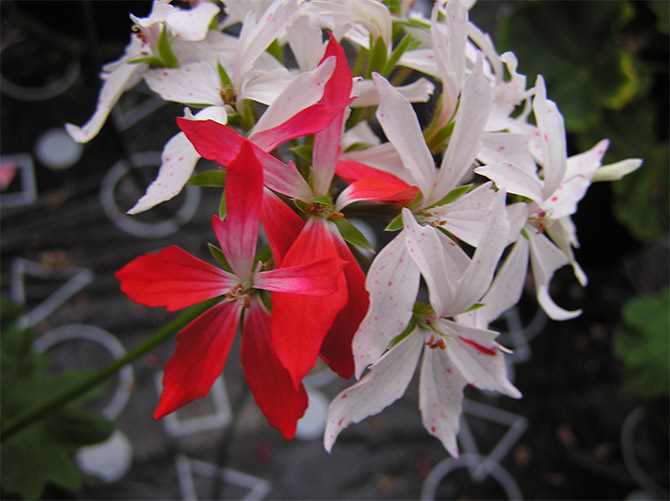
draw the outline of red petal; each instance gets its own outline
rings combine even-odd
[[[255,401],[271,425],[280,430],[285,439],[292,439],[295,434],[297,422],[303,415],[308,405],[307,393],[301,383],[296,389],[288,372],[277,358],[272,348],[270,333],[270,315],[256,295],[254,296],[244,320],[241,353],[241,360],[244,368],[246,380],[254,396]]]
[[[251,276],[259,229],[261,201],[263,194],[263,177],[262,168],[253,150],[252,144],[245,140],[236,158],[228,166],[225,191],[227,209],[225,223],[217,215],[213,215],[213,226],[222,250],[232,269],[238,277],[245,279]]]
[[[338,207],[343,207],[351,203],[358,201],[365,201],[382,202],[404,204],[411,202],[415,198],[419,191],[419,187],[411,186],[398,179],[389,179],[379,176],[368,176],[359,179],[351,184],[342,192],[338,198]]]
[[[172,246],[162,250],[156,254],[148,254],[137,258],[116,272],[115,276],[121,283],[121,290],[134,301],[147,306],[164,306],[171,312],[220,295],[236,284],[237,279],[223,270],[197,258],[178,247]]]
[[[254,139],[264,146],[267,151],[271,151],[280,144],[295,138],[310,135],[320,131],[328,127],[335,117],[354,100],[350,97],[352,84],[352,74],[349,68],[346,56],[342,48],[332,36],[321,62],[332,56],[336,57],[336,64],[334,72],[325,87],[323,96],[319,102],[299,112],[281,125],[255,134]]]
[[[369,303],[369,295],[365,287],[365,276],[358,263],[345,242],[340,236],[335,242],[339,256],[347,262],[344,271],[347,284],[348,300],[345,306],[337,315],[322,345],[320,355],[333,371],[346,379],[350,378],[354,372],[354,362],[352,350],[352,343],[353,337],[367,311]]]
[[[263,203],[261,217],[263,227],[271,248],[276,267],[280,267],[283,259],[285,255],[304,227],[305,223],[293,210],[276,195],[268,190],[264,190]]]
[[[232,129],[212,120],[193,120],[177,117],[178,127],[183,131],[198,153],[204,158],[214,161],[226,168],[237,156],[243,143],[249,140]],[[255,155],[263,167],[264,182],[266,186],[285,195],[301,199],[309,199],[311,190],[293,163],[286,164],[255,145],[251,143]]]
[[[164,369],[163,390],[158,407],[154,413],[154,418],[158,419],[184,406],[198,398],[206,396],[213,383],[222,372],[237,330],[241,308],[237,302],[219,304],[198,317],[177,335],[178,342],[174,352]]]
[[[295,294],[273,292],[272,297],[273,306],[272,317],[272,339],[275,350],[279,359],[289,372],[296,387],[314,365],[323,341],[337,314],[347,302],[347,288],[344,274],[339,270],[334,277],[338,282],[338,291],[333,295],[322,297],[313,297]],[[282,267],[286,267],[304,264],[322,258],[339,256],[334,239],[338,233],[334,225],[321,218],[311,218],[283,260]]]

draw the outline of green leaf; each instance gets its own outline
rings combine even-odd
[[[621,43],[621,28],[631,20],[632,8],[626,1],[612,2],[529,2],[516,8],[500,23],[495,43],[500,52],[511,50],[518,56],[520,72],[527,75],[529,83],[534,83],[537,74],[544,74],[549,98],[556,101],[565,119],[566,127],[571,132],[582,132],[596,126],[603,110],[622,108],[640,89],[640,77],[632,63],[629,47]]]
[[[220,169],[210,170],[194,174],[188,181],[189,184],[197,186],[208,187],[218,187],[222,188],[225,187],[226,173]]]
[[[77,406],[81,401],[100,394],[104,387],[97,387],[57,411],[53,412],[3,440],[0,450],[0,472],[3,494],[26,499],[40,499],[49,484],[73,492],[81,488],[82,476],[74,464],[73,456],[79,447],[100,442],[109,437],[113,430],[113,423],[95,412],[82,409]],[[3,301],[0,352],[2,363],[0,367],[0,418],[4,429],[50,401],[55,394],[66,392],[91,375],[85,371],[70,371],[58,374],[45,374],[47,356],[35,352],[32,345],[33,335],[30,330],[19,328],[15,322],[17,309],[11,306],[6,309]]]
[[[330,220],[334,222],[345,241],[368,251],[375,252],[372,246],[361,232],[352,224],[344,218],[340,217],[341,218],[331,218]]]
[[[623,308],[623,324],[615,331],[614,344],[614,351],[624,364],[627,385],[641,397],[647,399],[667,396],[670,391],[670,364],[668,364],[668,353],[670,353],[670,316],[668,312],[670,301],[670,291],[667,287],[655,295],[638,296],[628,301]]]

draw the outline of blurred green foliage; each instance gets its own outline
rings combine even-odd
[[[650,242],[667,235],[670,228],[668,188],[669,184],[668,97],[668,75],[669,47],[668,30],[670,3],[664,0],[627,2],[623,1],[598,2],[594,1],[556,2],[556,1],[511,2],[511,11],[502,21],[496,34],[496,47],[501,51],[512,50],[519,58],[519,72],[527,75],[532,85],[538,72],[545,77],[549,97],[556,102],[564,116],[571,143],[580,151],[584,151],[603,138],[610,138],[611,145],[604,160],[608,163],[627,158],[641,158],[645,161],[641,168],[613,185],[613,212],[618,221],[627,226],[633,236],[643,242]]]
[[[3,437],[0,447],[0,475],[2,479],[2,498],[39,499],[47,495],[49,487],[75,492],[81,488],[83,478],[73,461],[74,454],[80,447],[100,442],[108,438],[113,430],[113,424],[98,413],[81,408],[78,404],[97,393],[89,393],[81,399],[53,412],[7,438]],[[23,311],[9,302],[3,301],[1,305],[0,326],[0,416],[4,430],[31,411],[85,379],[90,373],[82,371],[70,371],[58,374],[46,374],[48,362],[45,356],[34,351],[33,347],[34,335],[29,329],[20,328],[17,322]]]
[[[641,398],[648,399],[667,397],[670,393],[670,364],[668,358],[670,351],[670,295],[667,287],[657,294],[634,297],[626,303],[622,311],[623,323],[616,331],[614,341],[614,352],[623,362],[629,387]]]

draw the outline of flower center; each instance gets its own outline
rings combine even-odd
[[[242,303],[243,307],[248,308],[250,304],[250,299],[249,295],[252,293],[253,289],[249,286],[245,286],[245,284],[240,283],[233,287],[226,293],[225,292],[226,301],[231,302],[231,303],[237,301]]]

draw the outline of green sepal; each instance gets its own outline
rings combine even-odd
[[[267,47],[266,51],[270,54],[279,62],[283,65],[284,64],[282,47],[276,39]]]
[[[163,28],[159,37],[158,44],[158,50],[160,59],[163,61],[163,66],[169,68],[177,68],[179,65],[178,61],[171,48],[171,42],[170,38],[167,33],[167,31]]]
[[[370,145],[366,143],[360,142],[356,142],[348,146],[344,151],[344,152],[348,152],[357,151],[363,150],[369,147],[370,147]]]
[[[525,228],[522,228],[521,231],[522,236],[528,240],[530,240],[530,238]]]
[[[469,192],[472,187],[472,184],[468,184],[453,189],[444,197],[440,200],[434,204],[429,207],[432,207],[446,205],[453,202],[468,192]]]
[[[402,333],[392,339],[387,346],[387,350],[391,349],[397,345],[403,340],[407,337],[413,332],[416,327],[417,322],[415,317],[413,316],[407,326]]]
[[[208,243],[209,248],[210,252],[217,262],[227,271],[232,273],[232,269],[229,264],[225,256],[220,248],[211,243]]]
[[[351,244],[374,253],[374,250],[372,246],[361,232],[352,224],[343,217],[331,218],[329,220],[333,222],[337,227],[345,241]]]
[[[325,205],[328,207],[332,207],[332,200],[330,196],[328,195],[320,195],[312,198],[312,201],[316,203]]]
[[[393,26],[397,25],[403,27],[408,27],[429,30],[431,27],[430,23],[426,21],[422,21],[421,19],[417,18],[412,18],[410,19],[393,19]]]
[[[373,72],[383,73],[386,64],[387,56],[387,47],[382,37],[380,37],[373,43],[371,42],[371,50],[366,71],[366,78],[370,79]]]
[[[222,84],[222,88],[229,87],[233,87],[233,84],[231,80],[224,67],[217,60],[217,68],[220,80]]]
[[[309,162],[312,160],[313,146],[312,144],[304,144],[302,145],[294,146],[288,149],[298,157],[305,160]]]
[[[194,174],[188,181],[188,183],[195,186],[208,187],[218,187],[222,188],[225,187],[226,177],[226,173],[220,169],[210,170]]]
[[[402,214],[398,214],[384,229],[384,231],[397,231],[403,229]]]
[[[476,303],[464,312],[465,313],[471,312],[479,309],[486,305],[483,303]]]
[[[224,220],[226,216],[227,212],[227,209],[225,192],[226,191],[222,192],[220,201],[219,206],[218,214],[221,219]]]
[[[164,67],[164,62],[160,58],[153,56],[149,56],[145,57],[141,57],[132,59],[127,62],[131,64],[147,63],[153,66],[160,67]]]

